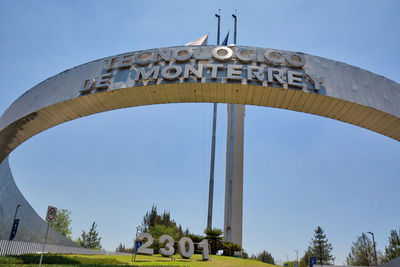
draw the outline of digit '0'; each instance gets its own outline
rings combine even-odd
[[[184,238],[181,238],[178,244],[178,249],[179,253],[182,257],[183,258],[187,259],[191,257],[193,255],[194,251],[194,246],[193,242],[190,238],[186,237],[182,237]],[[188,246],[188,250],[187,248]]]

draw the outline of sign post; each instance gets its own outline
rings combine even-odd
[[[140,241],[135,241],[135,249],[134,262],[135,262],[138,249],[139,249],[142,244],[142,242]]]
[[[7,242],[7,246],[5,250],[5,255],[7,255],[9,253],[9,249],[10,243],[14,238],[17,232],[18,227],[19,223],[19,219],[16,219],[17,214],[18,210],[21,206],[21,204],[18,204],[15,211],[13,223],[11,230],[9,241]]]
[[[18,227],[19,223],[19,219],[14,219],[14,220],[11,233],[10,236],[9,241],[13,240],[17,232]]]
[[[50,206],[48,206],[48,208],[46,216],[46,220],[48,221],[47,226],[47,228],[44,241],[43,244],[41,254],[39,265],[39,267],[41,267],[43,255],[45,247],[47,240],[49,228],[49,222],[51,222],[55,221],[56,216],[57,212],[57,208]]]
[[[310,267],[313,267],[316,263],[316,257],[310,257]]]
[[[135,261],[136,260],[136,256],[138,248],[142,245],[142,242],[137,241],[138,232],[142,229],[140,225],[136,227],[136,232],[135,236],[134,245],[133,250],[134,248],[134,253],[131,258],[131,261]]]

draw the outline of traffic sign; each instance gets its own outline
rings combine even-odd
[[[310,267],[313,267],[316,263],[316,257],[310,257]]]
[[[48,208],[46,218],[47,221],[51,222],[55,221],[57,210],[57,208],[56,207],[48,206]]]
[[[19,223],[19,219],[15,219],[13,223],[12,230],[12,231],[10,235],[9,241],[10,239],[10,241],[13,240],[17,232],[18,227]]]

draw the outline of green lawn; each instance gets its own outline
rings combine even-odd
[[[159,255],[147,256],[141,255],[137,255],[136,262],[131,262],[131,255],[75,255],[65,254],[63,255],[45,255],[42,266],[60,266],[64,267],[75,266],[99,266],[103,267],[110,266],[122,266],[126,265],[137,266],[199,266],[255,266],[274,267],[274,265],[262,263],[263,262],[252,260],[221,256],[212,256],[211,260],[207,261],[201,261],[201,255],[195,254],[189,259],[184,259],[174,254],[174,258],[168,257],[163,257]],[[22,259],[21,257],[0,257],[0,266],[38,266],[38,255],[31,255]],[[62,264],[55,264],[57,263],[64,263]]]

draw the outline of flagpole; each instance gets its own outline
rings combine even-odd
[[[216,132],[217,107],[217,103],[213,103],[213,119],[212,138],[211,155],[210,170],[209,191],[208,212],[207,224],[207,228],[211,229],[212,227],[212,221],[213,199],[214,184],[215,154]],[[217,37],[217,45],[219,45],[220,39],[220,8],[218,14],[215,14],[218,20]]]
[[[234,19],[234,43],[236,46],[237,40],[237,23],[236,8],[235,10],[235,14],[232,14],[232,16]]]

